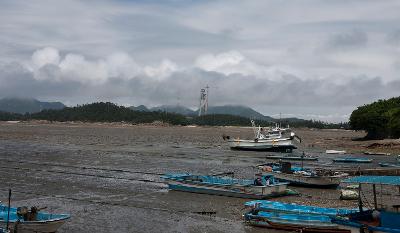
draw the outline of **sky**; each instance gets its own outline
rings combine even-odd
[[[351,113],[356,107],[378,100],[400,95],[400,1],[394,0],[377,1],[373,0],[297,0],[293,1],[267,0],[185,1],[181,0],[161,1],[151,0],[147,1],[57,0],[26,1],[18,0],[1,0],[0,8],[0,97],[25,97],[48,101],[60,101],[70,106],[98,101],[110,101],[124,106],[139,105],[153,106],[177,104],[195,109],[199,103],[200,89],[209,85],[209,105],[246,105],[268,116],[296,117],[334,122],[347,121]]]

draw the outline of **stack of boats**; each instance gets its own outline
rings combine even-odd
[[[236,197],[256,199],[263,199],[291,194],[291,191],[287,189],[287,182],[281,182],[275,179],[273,175],[266,175],[260,176],[255,179],[237,179],[229,177],[203,175],[183,174],[169,174],[162,176],[167,183],[170,190],[182,191],[218,195]]]
[[[374,204],[374,208],[366,209],[363,205],[363,201],[360,194],[358,197],[359,209],[353,209],[327,208],[312,206],[294,204],[260,200],[246,202],[244,206],[252,208],[248,212],[244,214],[244,219],[246,223],[251,225],[286,230],[304,232],[333,232],[338,233],[383,232],[400,233],[400,213],[396,212],[389,208],[378,208],[376,197],[376,193],[375,184],[385,185],[400,186],[400,176],[360,176],[344,180],[345,183],[357,183],[359,188],[358,192],[361,192],[361,184],[368,184],[373,186]]]
[[[277,229],[294,231],[299,230],[302,232],[346,232],[350,232],[349,230],[340,228],[338,224],[332,222],[331,218],[333,217],[347,215],[358,211],[355,209],[343,209],[327,208],[294,204],[269,201],[259,200],[255,201],[246,202],[245,206],[252,209],[244,215],[245,221],[248,224],[255,226],[273,228]]]

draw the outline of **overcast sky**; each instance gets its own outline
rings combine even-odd
[[[331,121],[346,121],[354,108],[378,99],[399,96],[400,84],[400,1],[350,0],[327,1],[323,0],[271,1],[264,0],[244,1],[240,0],[214,1],[143,1],[101,1],[47,0],[36,1],[2,0],[0,6],[0,97],[13,96],[31,97],[49,101],[61,101],[68,105],[72,105],[97,101],[110,101],[126,106],[143,104],[149,106],[178,104],[193,108],[197,108],[200,89],[208,84],[210,88],[210,105],[246,105],[266,115],[275,116],[293,116]]]

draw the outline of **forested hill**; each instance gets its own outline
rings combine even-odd
[[[134,124],[143,123],[150,123],[158,121],[175,125],[185,125],[192,124],[197,125],[220,126],[224,126],[228,125],[233,126],[250,126],[250,119],[245,117],[223,114],[212,114],[199,117],[197,116],[189,117],[179,114],[162,111],[149,112],[143,111],[137,111],[121,106],[116,105],[112,103],[106,103],[100,102],[72,107],[68,107],[58,110],[44,110],[37,113],[17,114],[4,112],[0,112],[0,121],[23,120],[43,120],[64,122],[71,121],[94,122],[126,122]],[[287,121],[282,118],[282,125],[285,126],[289,123],[291,127],[333,128],[346,128],[347,124],[330,124],[318,121],[296,119],[296,121]],[[256,125],[267,126],[271,126],[271,122],[264,120],[256,120]]]
[[[65,107],[65,105],[60,102],[45,102],[30,98],[2,98],[4,99],[0,99],[0,111],[8,112],[13,113],[21,113],[19,114],[32,113],[39,112],[45,109],[61,109]]]
[[[182,125],[187,124],[186,117],[178,114],[162,112],[152,112],[134,111],[128,108],[122,106],[118,106],[112,103],[107,102],[107,103],[100,102],[73,107],[69,107],[59,110],[44,110],[38,113],[24,115],[26,119],[31,119],[55,121],[72,121],[95,122],[116,122],[145,123],[151,123],[155,121],[160,121],[176,125]]]
[[[400,138],[400,97],[396,97],[390,99],[384,100],[380,100],[376,102],[358,107],[357,109],[353,111],[350,117],[350,125],[352,129],[359,130],[363,130],[367,131],[367,139]]]

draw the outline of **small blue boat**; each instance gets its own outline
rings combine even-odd
[[[289,195],[287,188],[288,183],[276,181],[272,175],[260,176],[254,180],[246,179],[237,179],[226,177],[202,175],[182,174],[168,174],[161,177],[167,181],[169,189],[179,191],[207,194],[254,199],[262,199],[279,196]]]
[[[259,209],[261,211],[277,212],[286,213],[302,214],[313,215],[323,215],[332,217],[340,215],[346,215],[357,212],[357,209],[333,208],[328,208],[312,206],[294,204],[290,203],[286,203],[264,200],[257,200],[253,201],[245,202],[245,206]]]
[[[26,207],[21,207],[15,208],[11,207],[9,213],[10,214],[9,221],[9,229],[11,232],[26,233],[30,232],[45,233],[56,232],[58,228],[64,224],[66,220],[70,218],[70,215],[66,214],[55,214],[47,213],[39,211],[36,207],[32,207],[30,210]],[[0,227],[6,228],[7,223],[8,207],[0,203]]]
[[[343,158],[339,158],[333,159],[334,162],[345,163],[370,163],[374,160],[373,159],[363,158],[347,157],[341,157]]]
[[[254,209],[244,215],[246,223],[253,226],[264,227],[284,230],[306,232],[317,232],[344,233],[349,233],[352,231],[345,229],[339,228],[339,225],[335,223],[332,223],[331,218],[325,215],[318,215],[296,214],[292,213],[272,212],[259,211],[259,209]]]

